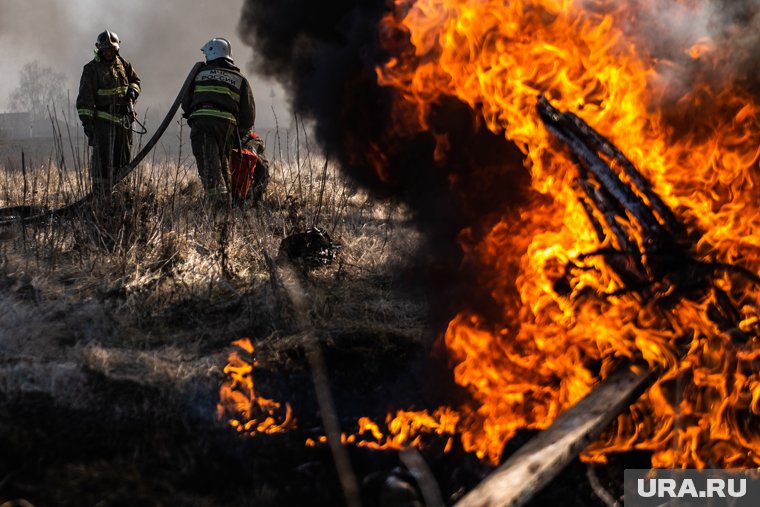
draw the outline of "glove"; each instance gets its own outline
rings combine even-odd
[[[82,123],[82,124],[85,136],[89,139],[91,139],[94,135],[94,127],[92,123],[92,121],[88,120],[83,122]]]
[[[127,98],[133,101],[136,101],[139,95],[139,93],[133,88],[128,88],[127,92],[126,93]]]

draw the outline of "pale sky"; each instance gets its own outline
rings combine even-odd
[[[18,84],[18,72],[25,63],[35,60],[65,75],[67,80],[60,87],[70,91],[71,101],[75,99],[82,68],[93,56],[92,51],[97,35],[106,29],[116,32],[122,41],[121,54],[132,63],[141,78],[143,91],[138,106],[164,110],[168,109],[193,64],[204,59],[200,49],[211,37],[224,37],[231,41],[233,58],[251,83],[257,107],[257,128],[268,128],[274,125],[273,107],[280,126],[287,126],[290,121],[284,90],[276,83],[267,81],[251,72],[251,64],[255,57],[252,49],[242,44],[236,32],[243,0],[0,0],[0,112],[9,110],[8,95]]]

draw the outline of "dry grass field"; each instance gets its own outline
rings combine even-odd
[[[401,404],[414,397],[417,359],[425,356],[433,341],[426,294],[415,285],[413,259],[422,239],[402,205],[374,199],[344,178],[334,166],[302,146],[288,147],[281,138],[270,140],[271,181],[262,205],[219,212],[207,206],[188,146],[170,158],[155,155],[115,188],[111,202],[97,202],[76,217],[54,219],[31,225],[14,224],[0,230],[0,374],[0,501],[22,497],[38,505],[259,505],[269,497],[273,505],[318,491],[329,504],[338,490],[302,476],[295,468],[325,458],[326,449],[302,450],[307,431],[321,431],[305,347],[317,344],[324,355],[338,411],[348,425],[362,414],[380,417],[390,406],[389,394],[403,377],[407,394],[392,395]],[[214,416],[230,343],[245,336],[254,341],[264,394],[291,404],[306,428],[283,444],[265,440],[246,444]],[[75,143],[50,146],[47,158],[39,145],[33,158],[30,146],[5,146],[0,171],[0,207],[30,205],[54,209],[87,193],[86,150]],[[334,263],[314,269],[284,260],[278,249],[283,238],[313,226],[323,227],[340,247]],[[281,480],[317,484],[279,490]],[[295,457],[282,458],[279,448],[296,447]]]
[[[271,178],[263,203],[220,212],[208,206],[188,146],[156,151],[118,186],[108,202],[94,202],[74,216],[0,227],[0,504],[21,498],[36,506],[214,506],[363,505],[367,507],[422,506],[417,482],[439,489],[445,504],[451,505],[493,470],[456,445],[449,453],[434,438],[421,453],[431,468],[426,477],[412,476],[400,452],[344,446],[344,464],[328,444],[304,445],[331,433],[325,421],[333,421],[342,432],[355,433],[363,415],[382,423],[387,413],[454,405],[460,395],[439,346],[441,300],[439,270],[434,268],[435,250],[403,204],[376,198],[357,186],[299,136],[276,133],[267,138]],[[0,208],[19,206],[52,209],[76,201],[88,192],[87,148],[64,135],[57,141],[0,144]],[[254,346],[256,395],[291,406],[296,425],[287,432],[241,437],[216,411],[233,342],[248,337]],[[290,262],[280,250],[282,239],[315,226],[323,228],[340,247],[333,263],[315,268],[297,260]],[[603,506],[586,482],[586,467],[578,462],[529,505],[565,504],[567,490],[576,491],[572,505]],[[346,475],[357,485],[354,501],[346,501]],[[508,443],[504,455],[520,447],[530,431]]]

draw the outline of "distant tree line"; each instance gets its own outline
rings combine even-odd
[[[10,94],[9,110],[19,112],[30,112],[34,119],[46,118],[48,114],[48,108],[59,110],[69,107],[66,90],[66,78],[64,74],[54,71],[52,67],[43,66],[37,61],[33,61],[24,65],[19,74],[19,84]]]

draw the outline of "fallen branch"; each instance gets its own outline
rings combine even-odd
[[[702,296],[712,293],[714,297],[708,317],[722,329],[732,329],[738,326],[740,314],[727,294],[712,281],[711,270],[689,253],[688,245],[680,244],[682,227],[670,210],[654,192],[649,184],[617,148],[575,115],[558,111],[544,97],[540,97],[537,106],[538,113],[548,131],[569,148],[572,159],[580,172],[574,181],[582,207],[602,244],[611,234],[624,256],[604,254],[607,264],[622,277],[625,290],[640,291],[644,297],[657,282],[666,285],[671,298],[687,297],[676,289],[681,285]],[[598,385],[581,401],[558,417],[552,424],[523,447],[456,505],[461,507],[482,506],[518,506],[524,504],[553,478],[593,440],[597,437],[614,418],[640,395],[656,377],[657,370],[639,370],[619,369]],[[616,174],[609,159],[624,170],[643,198]],[[637,245],[642,245],[647,265]],[[656,213],[664,223],[657,222]]]
[[[299,276],[292,264],[288,262],[283,267],[283,276],[280,280],[287,303],[293,307],[295,324],[308,338],[305,350],[312,373],[317,400],[328,443],[336,468],[346,502],[349,507],[361,507],[361,498],[357,479],[352,467],[348,453],[341,440],[341,430],[336,408],[330,387],[327,369],[318,339],[315,334],[314,325],[310,318],[309,299],[299,280]]]
[[[643,371],[624,368],[617,371],[594,388],[586,397],[563,413],[548,427],[523,446],[494,472],[457,503],[455,507],[515,507],[523,505],[547,484],[594,439],[599,435],[618,414],[640,396],[656,376],[656,371]]]
[[[586,475],[593,490],[597,497],[609,507],[620,507],[620,503],[603,487],[596,473],[594,464],[588,464],[586,470]]]

